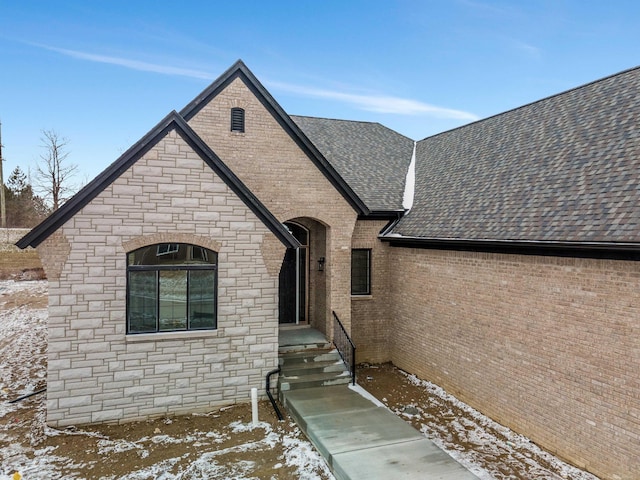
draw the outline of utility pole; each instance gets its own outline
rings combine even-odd
[[[1,129],[2,125],[0,121],[0,227],[4,229],[6,226],[6,207],[5,190],[3,176],[3,167],[2,148],[2,144]]]

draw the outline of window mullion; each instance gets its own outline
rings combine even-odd
[[[194,247],[187,244],[166,244],[167,250],[177,250],[185,258],[168,258],[165,251],[156,245],[145,247],[127,255],[127,333],[145,333],[199,329],[217,329],[217,252],[207,250],[196,258],[190,252]],[[135,326],[133,326],[131,308],[135,300]],[[135,288],[135,299],[132,300],[132,288]],[[136,276],[135,284],[132,283],[132,275]],[[155,307],[155,312],[150,311]]]
[[[160,271],[156,269],[156,291],[155,295],[156,299],[156,313],[155,317],[156,323],[156,333],[160,331],[160,295]]]
[[[186,316],[187,314],[186,322],[187,330],[191,330],[191,310],[190,293],[191,271],[187,269],[187,275],[186,298],[186,304],[187,302],[186,309]]]

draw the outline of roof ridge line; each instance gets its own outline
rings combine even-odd
[[[573,87],[567,89],[557,93],[549,95],[544,97],[506,110],[472,122],[441,132],[425,137],[417,142],[420,142],[453,132],[462,129],[508,114],[560,96],[576,91],[613,78],[627,74],[640,69],[640,65],[638,66],[632,67],[616,73]]]
[[[377,125],[394,133],[410,140],[415,141],[414,139],[387,126],[381,122],[373,121],[355,120],[324,117],[313,116],[303,115],[290,115],[291,118],[297,117],[299,118],[303,118],[321,120],[326,120],[334,122],[338,122],[359,123],[371,125]]]
[[[344,119],[329,117],[323,117],[311,115],[300,115],[292,114],[291,117],[309,118],[322,120],[339,121],[355,123],[360,123],[377,124],[385,126],[379,122],[362,120]]]

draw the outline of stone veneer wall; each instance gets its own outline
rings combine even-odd
[[[47,422],[53,426],[130,420],[209,409],[215,406],[248,400],[251,387],[261,387],[266,373],[277,366],[278,328],[278,268],[265,255],[284,257],[284,248],[248,208],[173,131],[38,248],[49,277],[49,294]],[[165,241],[189,242],[218,248],[218,329],[213,331],[126,335],[126,251],[142,245]]]
[[[189,125],[205,140],[218,155],[281,222],[307,217],[321,222],[326,228],[326,247],[325,282],[327,294],[326,323],[331,326],[331,310],[335,310],[349,329],[351,324],[350,273],[350,257],[351,239],[357,216],[355,211],[285,131],[264,106],[247,87],[241,79],[237,78],[207,104],[189,121]],[[230,132],[230,112],[233,107],[245,108],[245,133]]]
[[[530,437],[533,441],[573,463],[607,479],[637,479],[640,468],[640,266],[638,262],[391,248],[393,327],[391,359],[398,367],[434,382],[496,420]]]
[[[390,360],[389,340],[393,334],[392,323],[393,308],[390,304],[389,291],[389,245],[377,239],[379,233],[389,222],[385,220],[359,220],[354,231],[352,242],[352,248],[371,248],[371,295],[365,296],[351,296],[352,336],[357,349],[357,362],[383,363]]]

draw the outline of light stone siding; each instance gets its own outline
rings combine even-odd
[[[257,217],[175,132],[171,132],[38,248],[50,282],[47,421],[52,426],[131,420],[210,409],[215,406],[248,400],[251,387],[263,388],[265,374],[277,366],[278,326],[278,275],[262,252],[283,258],[285,249]],[[213,331],[126,335],[126,252],[159,241],[190,242],[218,250],[218,329]]]
[[[391,248],[390,261],[392,276],[390,287],[392,309],[391,359],[395,365],[441,386],[490,417],[526,435],[542,447],[603,478],[637,480],[640,467],[640,268],[639,262]]]
[[[206,141],[217,154],[281,222],[293,219],[309,218],[316,220],[326,227],[326,260],[323,286],[326,290],[325,322],[329,328],[331,324],[331,310],[335,310],[349,329],[351,325],[350,272],[350,258],[351,240],[357,216],[354,210],[293,140],[241,79],[236,78],[189,121],[189,125]],[[237,106],[245,108],[245,133],[230,133],[230,109]],[[319,328],[323,329],[323,322],[314,320]],[[323,302],[315,299],[317,306]]]

